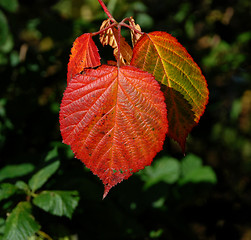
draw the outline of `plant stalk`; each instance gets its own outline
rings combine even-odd
[[[110,19],[114,20],[113,16],[111,14],[104,3],[103,2],[102,0],[98,0],[104,11]]]
[[[91,33],[91,36],[95,36],[102,33],[115,26],[117,26],[117,23],[114,23],[105,28],[97,32]]]
[[[136,32],[136,33],[143,34],[145,33],[143,32],[142,32],[133,27],[129,25],[124,23],[125,22],[123,22],[118,23],[122,26],[126,27]]]
[[[120,54],[121,40],[120,42],[121,36],[121,26],[119,23],[117,27],[118,29],[118,43],[117,41],[118,49],[117,64],[118,68],[119,68],[121,64]]]

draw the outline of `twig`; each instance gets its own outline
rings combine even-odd
[[[109,11],[106,6],[103,2],[102,0],[98,0],[103,9],[109,18],[114,20],[115,21],[113,17]]]

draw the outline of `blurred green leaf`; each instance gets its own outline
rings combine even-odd
[[[184,2],[186,3],[182,3],[179,7],[179,11],[175,14],[174,19],[175,20],[178,22],[182,22],[187,16],[191,7],[190,3],[191,4],[192,3]]]
[[[17,188],[26,192],[27,194],[30,190],[29,187],[25,182],[21,181],[17,181],[15,184],[16,188]]]
[[[161,237],[162,233],[163,235],[164,230],[163,229],[160,229],[156,230],[152,230],[149,234],[150,238],[157,238]]]
[[[189,154],[182,160],[181,165],[181,172],[183,176],[185,176],[189,174],[193,171],[195,170],[193,169],[201,168],[202,166],[202,162],[200,158],[195,155],[191,154]]]
[[[133,2],[131,6],[132,9],[137,12],[146,12],[147,10],[147,8],[145,4],[139,1],[135,1],[137,2]]]
[[[24,164],[14,165],[8,165],[1,169],[0,170],[0,181],[2,181],[9,178],[14,178],[23,176],[33,171],[34,167],[32,164],[28,163],[22,163]]]
[[[111,14],[115,13],[114,12],[115,6],[116,8],[117,0],[110,0],[107,5],[107,7]]]
[[[140,25],[142,29],[147,28],[151,28],[153,26],[154,22],[152,18],[152,17],[145,13],[139,13],[138,15],[137,13],[136,19],[136,23]]]
[[[40,225],[36,222],[34,218],[31,214],[31,204],[28,202],[20,202],[13,210],[8,217],[6,221],[5,233],[3,239],[6,240],[22,240],[26,239],[34,234],[40,229]]]
[[[210,166],[203,166],[202,164],[202,160],[198,157],[192,154],[190,154],[184,158],[181,164],[181,173],[182,177],[179,180],[179,184],[182,185],[190,182],[191,183],[195,183],[206,182],[211,183],[213,184],[217,182],[216,174]]]
[[[0,66],[3,65],[7,65],[8,63],[8,59],[5,54],[2,53],[0,48]],[[0,138],[4,138],[4,137],[1,133]]]
[[[241,43],[245,43],[250,41],[251,39],[251,31],[247,31],[249,32],[244,32],[238,35],[237,37],[237,41]]]
[[[194,38],[195,34],[194,21],[194,16],[192,15],[186,20],[185,25],[186,34],[187,34],[189,38]]]
[[[72,16],[72,1],[68,0],[60,0],[53,6],[53,10],[57,11],[58,12],[63,16],[66,18],[68,18]]]
[[[33,177],[29,180],[28,184],[33,192],[40,188],[56,171],[58,168],[60,164],[60,162],[58,161],[56,161],[51,164],[45,167],[32,176]]]
[[[1,45],[0,46],[0,52],[4,53],[8,53],[13,49],[14,43],[13,38],[11,33],[9,31],[7,38],[6,36],[6,41]],[[3,64],[1,63],[5,61],[2,58],[0,61],[0,64]],[[6,60],[7,62],[7,57]]]
[[[5,234],[4,233],[5,227],[5,219],[1,218],[0,219],[0,239],[2,239],[1,235]]]
[[[0,0],[0,6],[4,8],[6,10],[10,12],[15,12],[18,8],[18,1],[16,0]]]
[[[238,118],[241,112],[241,103],[240,99],[237,99],[232,103],[232,107],[230,115],[231,120],[236,121]]]
[[[182,185],[187,183],[190,182],[195,183],[206,182],[214,184],[217,182],[217,179],[215,174],[212,168],[208,166],[204,166],[204,167],[197,169],[196,169],[189,174],[185,176],[186,177],[180,179],[179,183]]]
[[[152,206],[155,208],[163,208],[165,205],[166,198],[162,197],[160,197],[160,198],[152,203]]]
[[[4,44],[6,42],[8,35],[9,31],[8,24],[7,20],[3,12],[0,9],[0,45]]]
[[[74,211],[78,204],[79,199],[78,192],[76,191],[43,191],[33,199],[33,203],[37,206],[50,213],[59,216],[66,216],[69,218],[71,218]]]
[[[49,151],[45,158],[45,161],[49,161],[58,157],[58,149],[59,148],[55,147],[50,151]]]
[[[15,185],[8,183],[4,183],[0,184],[0,201],[4,199],[6,199],[10,197],[15,193],[17,189]]]
[[[17,66],[19,64],[20,60],[19,53],[16,51],[12,51],[10,55],[10,65],[13,67]]]
[[[7,102],[7,100],[3,98],[1,98],[0,101],[0,117],[4,118],[5,116],[6,118],[6,113],[5,106]]]
[[[153,166],[146,167],[145,169],[141,171],[141,177],[145,182],[145,188],[148,188],[153,185],[160,182],[164,182],[170,184],[171,184],[177,181],[180,175],[180,164],[178,160],[173,158],[167,157],[163,157],[163,158],[156,160]]]

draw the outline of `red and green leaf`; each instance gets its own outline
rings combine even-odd
[[[67,83],[69,83],[72,78],[77,74],[81,72],[86,68],[96,67],[100,65],[100,58],[97,47],[92,39],[91,34],[89,33],[85,33],[76,39],[73,44],[71,51],[70,59],[68,65],[67,79]]]
[[[184,151],[187,135],[198,122],[204,111],[208,100],[208,91],[206,81],[200,69],[186,50],[176,39],[166,32],[153,32],[148,34],[142,33],[139,25],[135,23],[133,18],[126,18],[119,23],[112,16],[102,0],[98,0],[109,18],[102,23],[99,32],[91,34],[84,34],[76,39],[72,48],[68,69],[67,80],[68,84],[60,108],[60,128],[64,143],[70,145],[76,157],[82,160],[89,169],[101,179],[105,187],[103,198],[108,194],[109,190],[115,185],[151,163],[157,152],[161,150],[166,133],[178,142]],[[98,34],[101,44],[111,46],[117,62],[108,61],[109,65],[103,65],[94,70],[94,67],[100,66],[100,57],[97,49],[91,37]],[[133,50],[121,35],[121,26],[129,27],[131,33]],[[129,25],[124,22],[129,21]]]
[[[138,41],[134,48],[131,65],[153,74],[156,80],[162,83],[162,87],[165,94],[168,115],[169,129],[168,134],[179,143],[184,152],[186,138],[191,129],[197,124],[205,109],[205,107],[208,101],[208,94],[207,83],[198,66],[193,60],[184,47],[173,37],[169,34],[164,32],[154,32],[147,34],[145,33]]]
[[[60,127],[63,139],[63,142],[70,145],[76,157],[82,160],[88,168],[101,179],[105,187],[104,198],[114,185],[131,176],[133,172],[136,172],[151,164],[153,158],[162,148],[168,126],[166,116],[166,107],[163,94],[160,90],[160,87],[152,75],[148,73],[131,66],[124,66],[120,68],[113,66],[103,65],[97,69],[87,69],[84,74],[78,74],[71,80],[65,91],[60,110]]]

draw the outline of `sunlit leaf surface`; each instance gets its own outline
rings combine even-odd
[[[68,84],[72,77],[81,72],[86,68],[99,66],[101,64],[100,62],[100,58],[97,47],[92,39],[91,34],[89,33],[85,33],[76,39],[73,44],[71,51],[70,59],[68,64],[67,83],[68,81]]]
[[[168,135],[178,141],[184,151],[186,138],[188,134],[191,130],[198,122],[205,109],[205,106],[208,101],[208,94],[207,83],[198,66],[193,60],[184,47],[173,37],[169,34],[164,32],[152,32],[142,36],[135,46],[131,64],[154,75],[157,81],[163,84],[163,90],[165,94],[168,115],[169,129]]]
[[[151,74],[130,66],[126,66],[119,68],[113,66],[103,65],[97,69],[88,69],[85,74],[76,76],[69,84],[66,90],[61,104],[60,117],[60,127],[64,143],[70,145],[77,158],[81,159],[89,169],[102,180],[105,186],[104,198],[114,185],[129,177],[134,173],[150,164],[154,156],[161,150],[167,129],[166,108],[164,101],[164,97],[159,85]]]

